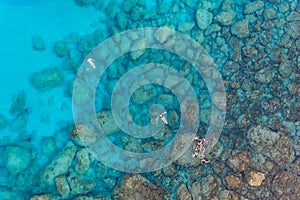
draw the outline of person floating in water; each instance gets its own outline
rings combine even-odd
[[[164,113],[161,113],[157,116],[156,121],[159,119],[161,119],[165,125],[168,125],[168,122],[165,116],[164,115],[168,113],[166,112],[162,112]]]
[[[95,69],[96,67],[95,62],[94,64],[95,60],[91,58],[88,58],[87,61],[91,66],[91,67]]]
[[[206,152],[204,145],[204,144],[208,142],[205,138],[201,139],[197,136],[198,137],[193,138],[193,141],[196,143],[193,148],[194,149],[194,153],[191,155],[194,157],[199,157],[201,159],[201,163],[205,163],[204,164],[211,162],[210,161],[205,159],[204,156],[205,158],[205,150]]]

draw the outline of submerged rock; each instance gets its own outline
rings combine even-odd
[[[36,72],[33,75],[32,73],[31,80],[30,78],[32,84],[35,88],[36,89],[42,91],[48,90],[53,88],[58,87],[62,85],[64,81],[64,77],[62,73],[59,69],[55,68],[50,68],[42,71]]]
[[[225,26],[231,25],[233,21],[234,16],[233,15],[231,12],[225,12],[227,11],[223,12],[225,11],[221,12],[216,16],[215,17],[214,19],[222,25]]]
[[[249,23],[247,19],[242,19],[244,20],[241,20],[235,23],[231,28],[231,30],[232,34],[240,38],[246,37],[249,33]]]
[[[131,199],[147,199],[151,200],[162,199],[164,198],[163,189],[159,188],[153,184],[145,178],[138,174],[132,174],[124,177],[121,182],[121,185],[113,191],[113,194],[116,199],[124,200]]]
[[[118,132],[120,130],[117,124],[115,123],[114,118],[111,112],[109,111],[103,111],[98,113],[97,114],[97,118],[102,129],[105,134],[112,134]]]
[[[89,168],[90,166],[89,151],[85,148],[81,149],[81,150],[77,152],[76,156],[76,160],[75,169],[77,173],[82,174],[86,172]]]
[[[89,5],[91,3],[90,0],[74,0],[76,4],[77,5],[81,7],[85,7]]]
[[[13,132],[17,132],[22,130],[26,127],[28,120],[28,112],[24,111],[24,112],[20,114],[13,119],[11,124],[10,125],[10,130]]]
[[[96,132],[94,128],[92,126],[83,124],[76,125],[73,130],[70,131],[70,134],[71,138],[76,145],[82,146],[94,143],[95,141],[96,143]]]
[[[41,194],[39,195],[35,195],[30,198],[30,200],[61,200],[61,197],[59,196],[54,195],[50,194]]]
[[[230,157],[228,159],[228,164],[231,169],[235,172],[241,172],[248,168],[251,164],[251,158],[249,154],[245,151],[234,151]]]
[[[192,30],[195,25],[193,22],[185,22],[187,23],[183,23],[178,26],[178,30],[182,32],[187,32],[191,30]]]
[[[12,103],[9,110],[9,113],[12,115],[20,114],[20,113],[24,112],[26,103],[26,95],[24,91],[20,91],[16,96],[13,96],[12,101]]]
[[[69,52],[69,50],[65,42],[61,41],[56,41],[58,42],[55,42],[54,46],[54,50],[55,54],[59,57],[65,57]]]
[[[198,9],[196,13],[196,18],[198,27],[202,30],[206,29],[212,22],[213,14],[208,11],[204,9]]]
[[[262,125],[258,125],[251,127],[247,133],[247,136],[249,143],[252,147],[257,153],[260,153],[268,157],[279,165],[286,165],[292,161],[293,157],[293,151],[291,147],[290,141],[286,135],[282,132],[278,132],[272,131],[269,128]]]
[[[256,187],[260,186],[265,178],[265,174],[261,172],[255,171],[250,171],[246,173],[246,175],[247,181],[250,186]]]
[[[62,175],[68,172],[69,168],[70,167],[77,150],[76,146],[71,142],[68,142],[66,145],[58,155],[48,164],[44,170],[41,175],[41,179],[46,183],[49,185],[54,185],[55,177]]]
[[[96,187],[96,183],[94,179],[92,179],[89,177],[84,177],[79,175],[75,173],[71,173],[67,178],[68,183],[69,183],[71,194],[75,195],[82,194],[86,194],[90,192]]]
[[[177,189],[176,193],[177,199],[182,200],[192,200],[192,196],[191,194],[184,183],[181,183],[179,187]]]
[[[271,189],[278,199],[284,199],[279,197],[285,197],[285,199],[300,199],[300,188],[299,186],[300,182],[300,178],[294,174],[284,171],[280,171],[274,178],[271,184]]]
[[[244,184],[241,176],[231,175],[233,174],[226,176],[224,180],[225,181],[224,183],[227,187],[231,189],[235,189],[244,187]]]
[[[56,187],[58,192],[59,192],[63,199],[69,198],[70,193],[70,189],[66,176],[62,175],[64,176],[59,176],[55,178]]]
[[[248,4],[246,6],[244,13],[247,14],[251,14],[255,12],[264,8],[264,2],[260,0],[256,0],[258,1],[251,2]]]
[[[5,128],[8,124],[8,120],[6,119],[4,115],[0,114],[0,130],[6,129]]]
[[[266,84],[271,82],[273,78],[273,73],[271,69],[265,68],[260,70],[255,74],[255,80],[259,83]]]
[[[43,41],[42,37],[38,36],[33,36],[32,39],[32,46],[34,50],[41,51],[46,49],[46,46],[44,40]]]
[[[26,149],[16,146],[11,146],[6,149],[4,157],[5,157],[5,165],[8,171],[12,174],[18,174],[22,172],[27,169],[28,169],[30,162],[32,158],[31,153]]]
[[[132,101],[136,104],[141,104],[145,103],[151,99],[155,96],[155,90],[154,86],[150,85],[145,85],[135,90],[135,91],[132,96]]]

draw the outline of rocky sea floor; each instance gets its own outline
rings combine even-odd
[[[300,2],[296,0],[262,0],[246,1],[220,0],[216,1],[168,0],[159,1],[135,0],[118,1],[74,0],[74,6],[83,9],[89,8],[99,14],[99,20],[94,23],[88,34],[72,32],[49,45],[46,37],[32,32],[32,52],[43,52],[50,49],[60,60],[60,64],[54,67],[50,65],[43,69],[32,72],[28,79],[31,87],[41,95],[51,93],[47,101],[38,106],[51,108],[59,101],[60,112],[65,112],[66,118],[55,122],[58,128],[52,133],[45,134],[34,131],[32,115],[38,115],[45,128],[53,119],[48,112],[40,112],[29,103],[31,99],[26,90],[15,92],[10,105],[6,105],[8,114],[0,114],[0,132],[11,133],[16,137],[1,136],[0,147],[1,156],[0,161],[0,199],[29,199],[33,200],[72,199],[81,200],[104,199],[177,199],[181,200],[220,199],[267,199],[296,200],[300,198]],[[87,126],[74,124],[71,113],[73,84],[80,66],[87,56],[96,46],[107,38],[123,31],[142,27],[168,27],[189,36],[198,42],[212,58],[223,79],[227,100],[226,117],[223,129],[219,139],[207,156],[210,162],[203,165],[200,159],[191,157],[192,147],[178,159],[161,169],[144,173],[127,173],[108,167],[97,160],[83,144],[79,137],[94,139],[93,131]],[[129,109],[135,123],[142,125],[149,123],[148,109],[154,104],[162,104],[167,112],[168,126],[164,126],[158,134],[151,138],[133,138],[123,132],[114,121],[110,103],[111,94],[118,80],[129,70],[138,65],[149,63],[169,64],[191,83],[197,95],[200,119],[197,135],[204,137],[209,125],[210,107],[218,102],[211,102],[209,91],[203,78],[190,64],[180,57],[168,52],[152,49],[143,49],[125,54],[112,63],[97,87],[95,101],[98,121],[110,140],[124,150],[140,153],[154,151],[164,146],[170,138],[174,137],[181,117],[179,102],[170,90],[159,85],[149,84],[139,88],[132,94]],[[158,41],[163,42],[171,33],[162,28],[156,35]],[[183,43],[178,51],[186,52],[189,48]],[[206,71],[205,76],[215,76],[211,71]]]

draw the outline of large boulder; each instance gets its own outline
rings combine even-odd
[[[71,165],[76,153],[77,149],[75,145],[71,142],[68,142],[67,144],[57,156],[48,164],[44,170],[41,175],[41,179],[47,184],[51,186],[52,185],[54,185],[55,178],[60,175],[63,175],[67,173]]]
[[[4,157],[5,157],[5,165],[8,171],[12,174],[17,174],[21,173],[29,167],[30,162],[32,159],[31,153],[26,149],[16,146],[11,146],[6,149]]]
[[[33,73],[30,80],[35,89],[42,91],[48,90],[62,85],[64,82],[64,77],[62,73],[59,69],[55,68],[51,68],[36,72],[34,74]]]

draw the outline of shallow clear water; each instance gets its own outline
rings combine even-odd
[[[152,194],[154,199],[182,199],[191,197],[196,200],[200,195],[203,199],[233,199],[237,197],[244,199],[279,199],[286,196],[292,199],[299,199],[300,131],[300,53],[300,8],[298,0],[233,1],[229,0],[209,1],[170,0],[162,1],[137,1],[59,0],[5,0],[0,2],[0,55],[1,59],[0,122],[0,199],[34,199],[38,197],[45,199],[110,199],[115,198],[132,199],[131,193],[137,193],[139,199],[149,199],[147,195]],[[204,153],[204,158],[193,157],[193,142],[190,137],[208,138],[207,144],[203,139],[196,153]],[[136,32],[112,37],[122,31],[156,26],[153,35]],[[140,74],[134,75],[136,67],[151,63],[159,63],[156,75],[147,68]],[[114,89],[123,76],[120,92],[116,98],[117,106],[111,105]],[[92,111],[76,113],[76,107],[92,105]],[[95,88],[79,88],[81,78],[89,85],[95,82]],[[178,136],[190,140],[184,144],[172,143]],[[195,102],[186,102],[189,92],[195,94]],[[127,48],[126,53],[109,63],[110,59]],[[125,118],[118,119],[113,109],[118,109]],[[181,38],[179,32],[196,42],[191,46],[186,37]],[[140,87],[130,93],[135,80]],[[171,152],[158,150],[169,144]],[[157,114],[165,112],[167,123]],[[97,47],[104,40],[112,43]],[[104,64],[109,65],[106,71],[101,74]],[[128,172],[142,172],[137,177]],[[95,120],[103,128],[94,127]],[[188,129],[193,134],[185,136]],[[198,45],[203,51],[196,52]],[[129,93],[129,102],[124,102]],[[190,57],[195,63],[187,62]],[[202,160],[211,162],[203,165]],[[88,118],[87,124],[80,124]],[[194,66],[200,62],[201,68]],[[136,159],[135,154],[143,155]],[[95,140],[99,142],[89,146]],[[171,164],[159,167],[163,163]],[[179,149],[187,150],[186,154]],[[182,134],[180,128],[186,130]],[[179,71],[180,75],[171,70]],[[182,79],[188,82],[188,87]]]

